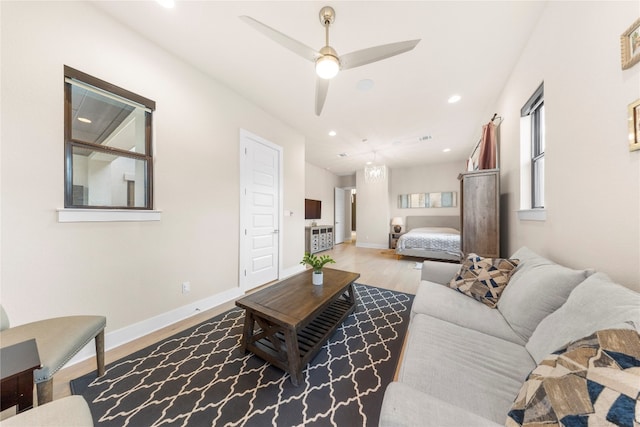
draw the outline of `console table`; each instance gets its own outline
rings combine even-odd
[[[9,346],[0,349],[0,406],[2,411],[13,406],[17,406],[16,412],[19,413],[24,411],[33,407],[33,394],[34,382],[33,371],[41,367],[39,356],[35,339],[31,339],[26,341]]]
[[[326,225],[324,226],[317,226],[305,227],[305,251],[312,254],[326,250],[332,249],[334,245],[334,227]]]

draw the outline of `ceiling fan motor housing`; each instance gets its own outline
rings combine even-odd
[[[320,10],[319,15],[320,21],[323,26],[329,25],[334,23],[335,19],[335,12],[333,8],[329,6],[325,6]]]

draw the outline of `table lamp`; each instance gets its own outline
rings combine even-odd
[[[392,217],[391,225],[394,226],[394,232],[396,233],[400,233],[402,229],[403,221],[401,217],[394,217],[393,219]]]

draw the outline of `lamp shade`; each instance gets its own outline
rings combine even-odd
[[[392,217],[391,225],[397,225],[402,226],[403,224],[403,222],[402,217],[394,217],[393,219]]]

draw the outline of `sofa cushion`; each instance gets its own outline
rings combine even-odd
[[[490,307],[494,308],[508,283],[512,273],[518,264],[518,260],[512,259],[490,258],[484,258],[474,253],[469,253],[462,263],[457,273],[449,283],[449,287],[475,299]]]
[[[387,427],[411,427],[428,425],[442,427],[459,427],[463,426],[486,427],[499,427],[504,425],[479,416],[457,405],[461,402],[447,402],[430,395],[421,392],[403,383],[397,382],[391,382],[386,389],[381,409],[379,425]]]
[[[453,276],[456,274],[460,267],[460,263],[452,263],[435,261],[425,260],[422,265],[421,272],[421,280],[424,280],[444,285],[448,284]]]
[[[499,311],[491,308],[452,289],[447,286],[423,280],[419,285],[412,306],[411,313],[412,317],[417,313],[425,314],[468,328],[519,344],[524,345],[525,341],[516,334]]]
[[[629,328],[640,330],[640,294],[613,282],[603,273],[596,273],[588,278],[573,290],[563,306],[540,322],[526,345],[527,349],[538,363],[548,354],[561,348],[570,342],[590,334],[598,330],[612,328]]]
[[[506,426],[528,426],[552,425],[569,426],[614,425],[631,427],[635,426],[637,400],[640,392],[640,335],[634,330],[617,330],[609,329],[598,332],[572,343],[565,348],[545,358],[531,373],[521,389],[507,418]]]
[[[536,254],[524,246],[510,257],[519,259],[520,263],[517,269],[513,274],[498,303],[497,307],[514,330],[520,337],[527,341],[542,319],[559,308],[566,300],[571,291],[588,276],[589,272],[585,270],[574,270],[557,264]]]
[[[415,314],[412,318],[398,381],[421,392],[463,408],[467,411],[497,423],[503,423],[517,393],[529,372],[535,367],[535,363],[523,346],[423,314]]]

